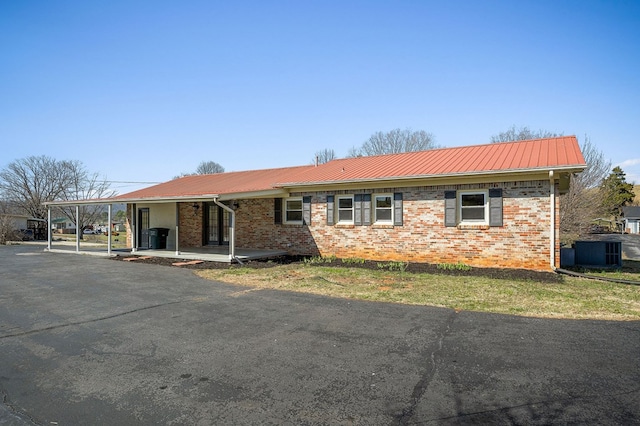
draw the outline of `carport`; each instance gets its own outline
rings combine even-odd
[[[53,252],[111,256],[129,254],[135,254],[158,257],[168,257],[189,260],[200,260],[231,263],[236,262],[241,263],[249,260],[287,255],[286,251],[235,247],[235,210],[220,201],[217,197],[209,196],[205,197],[175,198],[165,198],[152,200],[126,199],[119,199],[118,203],[132,205],[131,214],[128,218],[130,225],[131,247],[124,249],[114,249],[112,243],[112,226],[108,227],[106,251],[103,246],[90,243],[81,243],[82,228],[76,225],[76,240],[73,246],[66,243],[54,245],[51,225],[47,230],[47,251]],[[230,213],[229,229],[229,244],[222,246],[189,247],[182,250],[179,243],[180,229],[180,214],[179,203],[194,203],[203,201],[212,202]],[[175,249],[157,248],[141,248],[138,240],[137,205],[140,201],[144,201],[145,205],[175,204],[175,224],[172,230],[175,232]],[[80,216],[80,205],[105,205],[107,209],[107,222],[112,223],[112,212],[113,204],[112,200],[97,200],[81,200],[46,202],[48,218],[48,224],[52,219],[52,207],[75,207],[75,218]]]

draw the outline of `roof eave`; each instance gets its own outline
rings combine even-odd
[[[59,207],[81,205],[116,204],[147,203],[152,204],[174,202],[191,202],[208,201],[215,199],[222,201],[237,199],[258,198],[265,198],[285,195],[286,191],[279,188],[274,189],[240,192],[221,194],[211,194],[174,196],[142,197],[130,197],[83,200],[60,201],[44,202],[44,206],[57,206]]]

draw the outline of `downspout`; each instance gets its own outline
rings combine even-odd
[[[137,236],[137,225],[136,221],[137,215],[137,205],[134,203],[132,203],[131,229],[132,235],[131,241],[132,241],[131,253],[135,253],[137,250],[138,245]]]
[[[230,261],[236,260],[239,263],[243,263],[238,259],[236,258],[235,253],[235,231],[234,233],[235,225],[235,211],[229,207],[224,204],[219,202],[218,198],[214,198],[213,202],[220,207],[230,213],[229,241],[229,257]]]
[[[556,211],[555,188],[555,184],[554,171],[550,169],[549,173],[550,191],[550,207],[551,211],[550,220],[550,263],[551,269],[555,271],[556,269],[555,261],[556,261],[555,251],[556,241]]]

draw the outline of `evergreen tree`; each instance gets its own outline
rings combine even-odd
[[[635,195],[633,191],[633,184],[627,183],[625,174],[621,168],[618,166],[612,169],[612,173],[602,181],[600,188],[602,195],[602,205],[605,212],[615,217],[620,216],[622,207],[633,202]]]

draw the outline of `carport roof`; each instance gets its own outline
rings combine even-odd
[[[281,168],[220,173],[216,174],[186,176],[102,201],[117,203],[143,201],[193,200],[209,198],[233,198],[283,195],[290,188],[352,183],[385,182],[395,183],[412,179],[423,179],[534,172],[550,170],[570,172],[581,172],[586,166],[575,135],[551,138],[448,148],[385,155],[337,159],[323,164]]]

